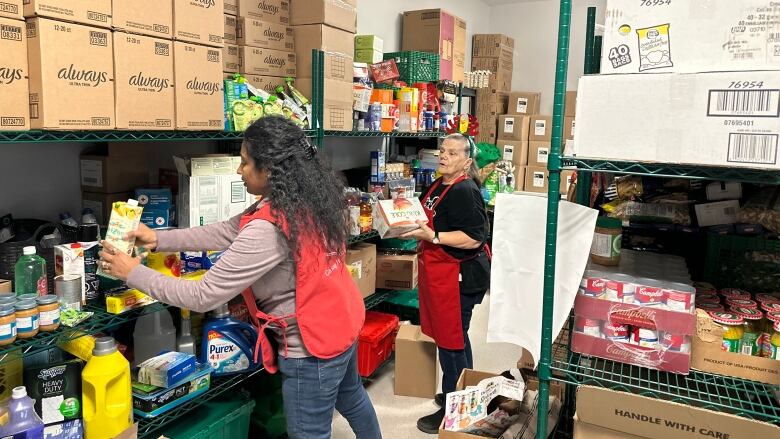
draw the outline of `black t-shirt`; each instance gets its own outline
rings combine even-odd
[[[467,179],[452,186],[435,210],[433,221],[433,229],[439,232],[461,231],[476,241],[486,243],[489,232],[489,222],[484,205],[484,200],[477,184],[471,179]],[[472,258],[484,251],[482,245],[476,249],[460,249],[442,245],[442,249],[454,258],[467,260],[461,263],[461,290],[463,293],[487,290],[489,281],[489,263],[484,255]],[[427,198],[423,192],[421,203],[427,208],[431,208],[448,186],[441,183]]]

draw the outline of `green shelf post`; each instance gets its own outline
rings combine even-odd
[[[549,177],[545,254],[542,327],[541,334],[541,349],[539,367],[539,389],[537,413],[547,414],[549,405],[549,384],[552,377],[551,371],[552,355],[552,329],[555,277],[558,212],[560,199],[561,145],[563,137],[563,124],[569,50],[571,11],[571,0],[560,0],[560,7],[553,116],[553,126],[551,152],[548,163]],[[547,437],[548,420],[546,415],[537,416],[537,437]]]

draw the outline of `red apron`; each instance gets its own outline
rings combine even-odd
[[[322,240],[312,236],[301,236],[298,241],[305,244],[296,258],[296,300],[295,313],[283,316],[269,315],[259,310],[251,287],[241,293],[248,308],[251,320],[258,332],[254,359],[256,363],[260,352],[264,366],[269,373],[277,372],[277,353],[267,337],[265,330],[272,326],[282,328],[285,357],[287,352],[286,336],[285,334],[289,319],[297,319],[305,348],[316,358],[329,359],[340,355],[353,345],[359,334],[365,318],[365,308],[361,294],[346,267],[343,256],[327,255]],[[268,221],[281,228],[285,236],[289,238],[289,229],[285,220],[274,216],[269,202],[254,212],[244,215],[240,222],[240,231],[252,220],[260,219]]]
[[[418,259],[419,275],[419,298],[421,329],[423,333],[431,337],[439,347],[452,350],[461,350],[465,348],[465,343],[462,328],[460,300],[460,260],[448,254],[441,246],[422,240]],[[430,210],[424,202],[424,207],[430,228],[434,229],[434,220],[435,209],[453,186],[465,180],[467,176],[462,176],[445,188]],[[426,200],[441,183],[442,179],[438,179],[430,188],[423,200]]]

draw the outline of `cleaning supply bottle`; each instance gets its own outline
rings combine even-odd
[[[14,387],[7,412],[8,416],[8,422],[0,427],[0,437],[5,438],[7,437],[15,439],[37,439],[43,437],[44,424],[35,411],[34,406],[35,401],[28,396],[25,386]]]
[[[176,341],[176,351],[179,352],[195,355],[195,340],[191,333],[191,329],[190,310],[183,308],[181,309],[180,332]]]
[[[46,260],[36,254],[36,248],[32,246],[23,247],[23,255],[16,263],[14,268],[15,278],[14,287],[17,295],[29,294],[44,295],[48,293],[48,284],[47,279]]]
[[[136,321],[133,337],[134,341],[134,359],[133,364],[137,365],[145,361],[158,355],[164,351],[172,351],[176,350],[176,330],[170,312],[166,309],[158,311],[154,311],[147,309]]]
[[[114,339],[110,337],[101,337],[96,340],[92,356],[87,363],[82,372],[82,406],[84,426],[84,438],[114,438],[133,424],[132,409],[132,395],[130,365],[123,355],[118,351]]]
[[[256,369],[261,362],[258,356],[258,363],[254,363],[254,348],[258,333],[252,325],[231,318],[227,302],[215,309],[204,327],[200,362],[211,364],[215,376],[250,371]]]

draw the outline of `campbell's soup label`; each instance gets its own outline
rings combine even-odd
[[[624,325],[618,324],[605,323],[603,327],[603,336],[608,339],[619,341],[628,341],[629,336],[630,332],[628,326]]]
[[[575,324],[575,330],[589,336],[596,337],[601,337],[601,322],[600,320],[577,317]]]
[[[683,291],[675,289],[665,289],[664,291],[666,300],[666,304],[669,309],[675,311],[686,312],[692,310],[693,300],[694,296],[692,292]]]
[[[659,339],[657,330],[648,329],[636,327],[632,329],[630,343],[636,345],[647,348],[656,349],[658,346]]]
[[[690,353],[690,341],[687,336],[682,335],[669,333],[668,332],[663,334],[661,341],[662,346],[670,351],[679,352]]]
[[[595,277],[590,278],[584,278],[583,280],[585,284],[584,294],[591,297],[600,297],[604,294],[605,290],[606,282],[603,278]]]
[[[636,288],[635,297],[636,304],[637,303],[644,306],[660,306],[664,304],[665,300],[665,293],[662,288],[653,286],[645,286],[641,285]]]

